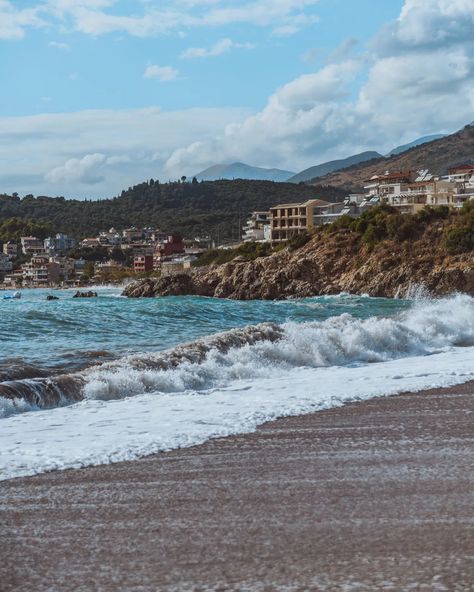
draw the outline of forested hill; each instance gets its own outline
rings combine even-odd
[[[249,213],[255,210],[265,210],[280,203],[319,198],[331,201],[341,201],[347,193],[337,188],[247,180],[160,184],[151,180],[130,188],[119,196],[112,199],[93,201],[70,200],[62,197],[57,198],[28,196],[24,197],[0,195],[0,225],[8,219],[15,218],[45,224],[54,232],[64,232],[78,238],[95,235],[99,232],[113,227],[120,229],[131,226],[154,226],[165,232],[178,233],[190,238],[202,234],[210,234],[221,239],[237,239],[242,225]]]

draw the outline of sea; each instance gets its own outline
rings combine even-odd
[[[153,453],[197,445],[213,438],[249,432],[268,420],[341,406],[346,402],[457,384],[474,379],[474,298],[460,294],[442,298],[385,299],[345,294],[283,301],[237,301],[197,297],[126,299],[117,287],[97,287],[98,298],[73,298],[74,290],[21,290],[21,299],[0,299],[0,480],[52,471],[133,460]],[[55,295],[58,300],[46,301],[47,295]]]

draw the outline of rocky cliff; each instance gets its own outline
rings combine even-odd
[[[303,247],[294,251],[286,249],[267,257],[262,257],[252,261],[234,261],[225,264],[193,269],[190,273],[138,281],[127,287],[124,294],[130,297],[145,297],[175,295],[197,295],[244,300],[255,299],[279,299],[320,295],[344,292],[389,297],[409,295],[421,286],[434,296],[459,291],[474,294],[474,255],[472,251],[456,255],[448,255],[443,245],[443,238],[448,221],[438,220],[426,227],[417,239],[404,241],[384,240],[373,246],[366,245],[360,233],[344,229],[329,232],[320,231]]]

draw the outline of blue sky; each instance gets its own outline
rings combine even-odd
[[[474,118],[473,59],[474,0],[30,0],[26,1],[0,0],[0,78],[3,90],[0,105],[0,191],[85,197],[106,197],[148,177],[164,179],[193,174],[214,163],[241,160],[251,164],[296,170],[366,149],[384,150],[428,133],[453,131]]]

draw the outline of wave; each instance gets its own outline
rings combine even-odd
[[[85,399],[118,399],[149,392],[164,393],[181,393],[201,391],[225,386],[233,380],[282,376],[291,368],[345,366],[376,363],[411,356],[424,356],[453,348],[474,346],[474,299],[466,295],[457,295],[444,299],[415,302],[411,309],[392,317],[374,317],[359,320],[346,313],[320,322],[272,324],[267,323],[229,331],[182,345],[160,353],[128,356],[81,372],[53,377],[0,382],[0,416],[29,410],[66,405]]]

